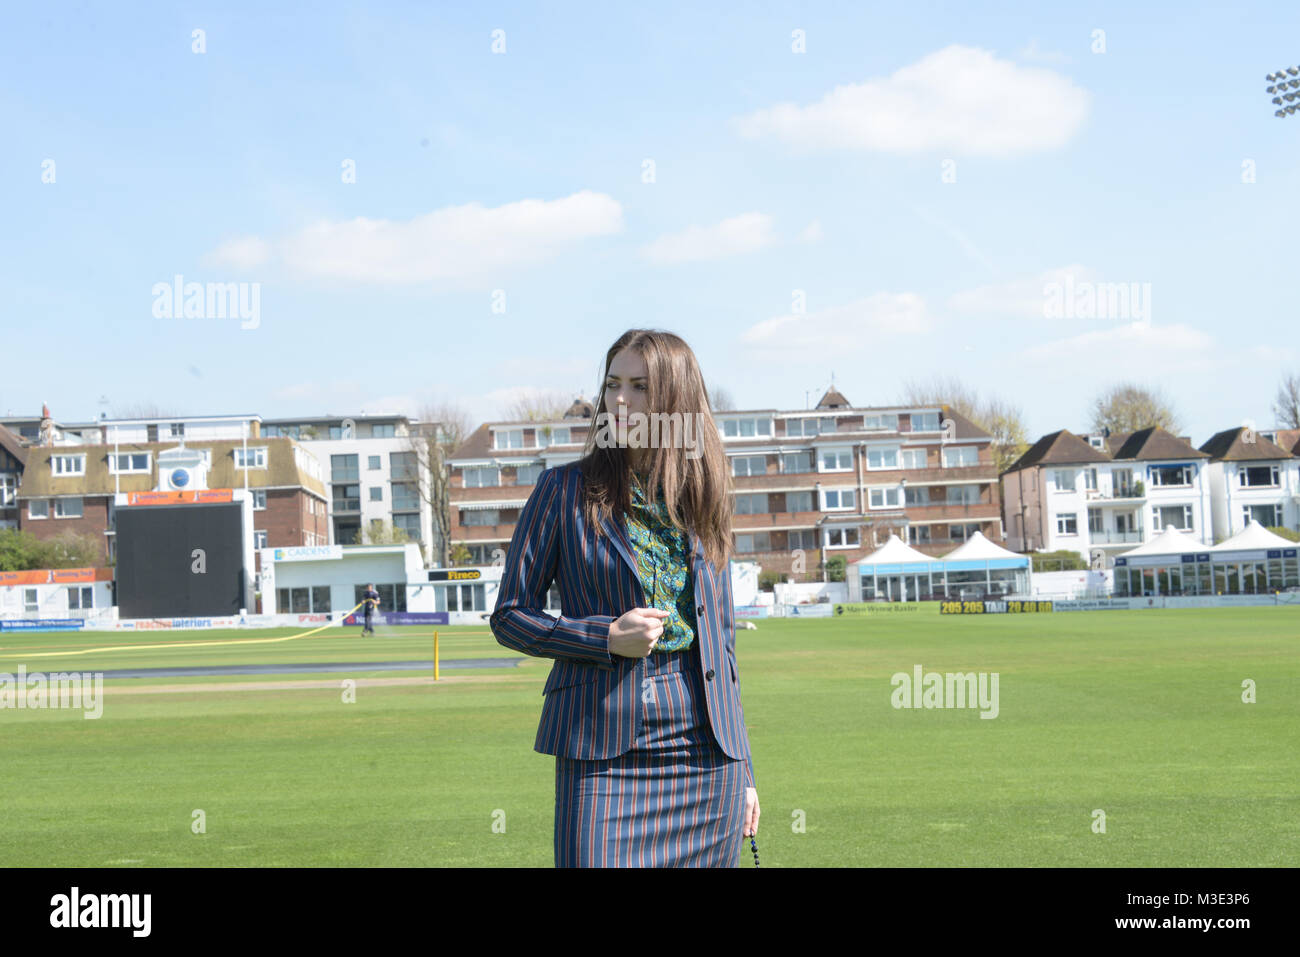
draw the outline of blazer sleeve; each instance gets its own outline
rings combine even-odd
[[[733,654],[735,650],[735,610],[730,563],[722,572],[723,596],[728,619],[731,623],[731,635]],[[745,762],[746,782],[746,787],[755,788],[752,755],[749,750],[748,731],[746,724],[746,758]],[[737,697],[740,698],[740,685],[737,681]],[[744,720],[743,703],[741,709],[741,719]]]
[[[614,662],[609,650],[609,630],[616,616],[600,615],[577,618],[562,615],[556,618],[542,612],[558,566],[562,522],[562,479],[557,468],[541,471],[536,485],[522,509],[508,548],[496,605],[489,619],[490,627],[500,645],[534,657],[565,659],[613,668]]]

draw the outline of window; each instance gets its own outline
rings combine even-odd
[[[75,498],[63,498],[55,499],[55,518],[79,518],[83,517],[83,501],[81,497]]]
[[[747,418],[745,419],[728,419],[723,421],[723,436],[728,437],[750,437],[758,435],[769,437],[772,433],[771,422],[770,418]]]
[[[868,470],[883,469],[895,469],[899,467],[899,447],[869,448],[867,458],[867,466]]]
[[[888,487],[877,487],[869,489],[869,508],[884,508],[899,507],[899,488],[895,486]]]
[[[395,437],[395,424],[390,423],[388,424],[376,424],[371,426],[371,437],[378,438],[391,438]]]
[[[523,429],[514,429],[512,430],[499,430],[494,432],[494,449],[514,449],[523,448]]]
[[[823,450],[821,460],[821,471],[849,471],[852,467],[852,454],[850,450]]]
[[[765,531],[752,533],[736,535],[736,552],[741,553],[751,553],[771,551],[770,533]]]
[[[799,549],[810,550],[818,547],[818,537],[815,529],[804,529],[787,532],[787,547],[791,550]]]
[[[535,464],[521,465],[517,467],[516,474],[516,485],[535,485],[539,477],[545,466],[539,462]]]
[[[796,473],[804,473],[812,471],[811,452],[784,453],[781,458],[783,473],[791,474]]]
[[[1191,486],[1193,477],[1193,467],[1189,465],[1173,465],[1169,466],[1150,466],[1151,483],[1152,487]]]
[[[360,485],[332,485],[334,513],[360,511]]]
[[[461,525],[466,527],[475,526],[491,526],[501,524],[499,518],[499,510],[493,509],[474,509],[472,510],[463,510],[461,514]]]
[[[382,456],[378,455],[370,455],[368,458],[368,470],[378,470],[382,468],[381,461],[382,463]]]
[[[109,456],[110,474],[143,473],[150,471],[150,453],[144,452],[142,453],[121,453]]]
[[[487,487],[500,485],[500,470],[496,468],[480,467],[482,468],[463,468],[464,487]]]
[[[940,431],[940,420],[938,412],[929,412],[925,413],[911,413],[911,431],[915,432],[920,431]]]
[[[946,503],[952,505],[971,505],[979,503],[979,487],[972,485],[964,485],[962,486],[948,486],[946,490]]]
[[[1093,534],[1103,533],[1104,529],[1103,517],[1102,512],[1098,509],[1088,509],[1089,532]]]
[[[252,494],[253,506],[254,510],[265,510],[267,507],[267,493],[265,489],[253,489]]]
[[[381,486],[377,486],[369,488],[369,501],[374,502],[382,501],[383,497],[382,493],[383,490]]]
[[[537,429],[537,443],[539,447],[545,447],[553,445],[571,444],[571,431],[569,427],[552,427],[549,438],[541,429]]]
[[[908,526],[908,544],[929,544],[931,541],[931,526]]]
[[[923,469],[927,467],[927,451],[923,448],[905,448],[901,450],[901,468],[908,469]]]
[[[1100,450],[1104,450],[1104,441],[1102,436],[1097,436],[1089,436],[1088,441],[1092,447]]]
[[[55,455],[51,457],[53,473],[56,476],[63,476],[84,475],[84,453],[75,455]]]
[[[801,491],[797,492],[789,492],[785,493],[785,512],[806,512],[814,510],[811,491]]]
[[[1057,533],[1061,535],[1076,535],[1078,531],[1077,526],[1077,514],[1073,513],[1067,513],[1063,514],[1058,514],[1056,518]]]
[[[345,437],[345,430],[343,426],[340,425],[336,426],[330,426],[328,431],[330,440],[343,440]]]
[[[259,549],[267,547],[268,537],[268,532],[265,530],[254,530],[254,545],[255,549]]]
[[[826,548],[834,548],[856,547],[859,543],[859,530],[855,527],[847,528],[832,528],[826,530]]]
[[[766,474],[766,456],[759,455],[757,456],[738,456],[731,459],[733,476],[754,476]]]
[[[411,540],[417,541],[421,540],[421,516],[417,513],[403,513],[393,515],[393,528],[404,530]]]
[[[1059,469],[1054,471],[1054,486],[1057,491],[1076,491],[1076,474],[1074,470],[1070,469]]]
[[[359,480],[358,458],[357,454],[336,454],[331,456],[331,482],[355,482]]]
[[[1282,505],[1243,505],[1243,525],[1252,519],[1265,527],[1275,527],[1282,526]]]
[[[28,519],[45,519],[49,517],[49,501],[44,499],[38,500],[29,500],[28,507]]]
[[[1084,485],[1086,490],[1095,491],[1098,489],[1097,476],[1097,470],[1094,468],[1083,469]]]
[[[241,447],[235,449],[235,464],[237,469],[266,468],[266,461],[267,447],[252,447],[245,449]]]
[[[415,481],[418,477],[418,470],[415,452],[395,452],[390,454],[390,462],[391,478],[395,481]]]
[[[786,436],[813,436],[824,433],[832,433],[836,431],[836,421],[834,417],[806,417],[786,419]]]
[[[88,610],[93,609],[93,586],[74,586],[67,586],[67,604],[68,610]]]
[[[327,612],[331,611],[330,595],[330,586],[311,586],[311,600],[313,612]]]
[[[441,612],[462,612],[485,611],[485,589],[483,585],[463,584],[453,584],[435,587],[435,610]],[[548,607],[558,607],[558,604],[548,603]]]
[[[943,448],[943,468],[969,467],[978,465],[978,449],[973,446],[951,446]]]
[[[1157,532],[1162,531],[1167,525],[1171,525],[1176,529],[1193,531],[1193,514],[1192,505],[1182,505],[1153,507],[1153,520],[1154,528]]]
[[[1244,487],[1277,487],[1279,483],[1279,465],[1273,464],[1260,466],[1238,467],[1239,486]]]
[[[0,507],[11,507],[15,504],[17,483],[14,475],[10,473],[2,473],[0,476]]]
[[[910,486],[905,488],[904,503],[909,506],[927,506],[931,504],[929,491],[929,487],[912,487]]]
[[[949,536],[952,541],[966,541],[970,539],[975,532],[979,531],[979,523],[949,524]]]
[[[823,510],[850,509],[855,508],[855,489],[824,489],[823,494]]]
[[[392,509],[397,510],[418,510],[420,506],[420,499],[416,485],[412,483],[406,483],[392,482]]]
[[[739,515],[746,514],[763,514],[768,512],[767,493],[755,493],[753,494],[736,494],[735,499],[735,514]]]
[[[34,613],[38,612],[38,590],[34,588],[25,588],[23,591],[24,613]]]
[[[875,414],[873,415],[864,415],[864,430],[883,430],[898,431],[898,418],[897,414]]]
[[[301,614],[330,612],[330,586],[311,586],[307,587],[277,588],[277,608],[280,613],[292,613]],[[356,603],[361,602],[359,596]]]
[[[171,423],[169,426],[169,438],[183,438],[185,434],[185,427],[184,423]]]

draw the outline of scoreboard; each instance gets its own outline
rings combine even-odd
[[[1009,613],[1050,612],[1054,609],[1051,600],[979,600],[977,601],[941,601],[940,606],[940,614],[986,614]]]

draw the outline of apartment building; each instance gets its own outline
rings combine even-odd
[[[1244,530],[1251,519],[1265,527],[1283,527],[1300,530],[1300,458],[1276,442],[1278,432],[1262,433],[1240,427],[1218,432],[1201,446],[1199,450],[1210,456],[1207,468],[1211,494],[1212,532],[1215,540],[1222,540]]]
[[[426,429],[401,414],[361,414],[349,417],[330,416],[317,418],[273,419],[263,421],[263,435],[291,438],[311,450],[325,467],[330,501],[330,544],[350,545],[371,543],[372,533],[387,524],[404,531],[412,541],[420,543],[426,565],[440,544],[435,538],[426,455],[420,451]]]
[[[447,459],[449,491],[450,539],[453,549],[462,544],[469,552],[465,565],[490,566],[497,551],[505,553],[520,513],[542,471],[580,458],[595,414],[591,402],[577,398],[561,418],[550,422],[498,422],[481,424]]]
[[[17,490],[20,484],[26,460],[26,453],[19,435],[0,424],[0,529],[18,527]]]
[[[836,390],[831,388],[811,411],[753,410],[714,413],[736,486],[733,525],[737,557],[798,578],[820,578],[819,563],[837,554],[850,562],[871,552],[894,532],[922,552],[938,555],[967,540],[977,530],[994,542],[1002,539],[998,484],[990,448],[991,436],[946,406],[855,408]],[[591,403],[578,400],[558,421],[545,423],[496,422],[483,425],[449,458],[453,542],[467,545],[471,564],[490,564],[495,550],[507,547],[520,511],[542,469],[580,458],[593,415]]]
[[[150,420],[106,420],[73,428],[49,428],[44,437],[60,443],[26,448],[27,461],[17,493],[19,527],[42,539],[55,539],[66,530],[93,535],[103,542],[102,562],[115,560],[115,511],[132,493],[248,488],[253,501],[254,548],[327,544],[328,534],[326,490],[319,462],[309,451],[288,439],[262,439],[257,433],[257,419],[246,415],[179,419],[162,423]]]
[[[1212,545],[1210,486],[1207,465],[1210,455],[1193,447],[1189,440],[1157,427],[1133,432],[1077,435],[1065,429],[1042,437],[1001,475],[1008,547],[1021,552],[1073,550],[1097,566],[1111,567],[1115,555],[1139,545],[1170,525]]]

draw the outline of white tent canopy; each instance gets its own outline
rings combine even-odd
[[[990,541],[982,533],[977,530],[961,545],[943,557],[943,561],[980,560],[996,558],[1017,558],[1021,556]]]

